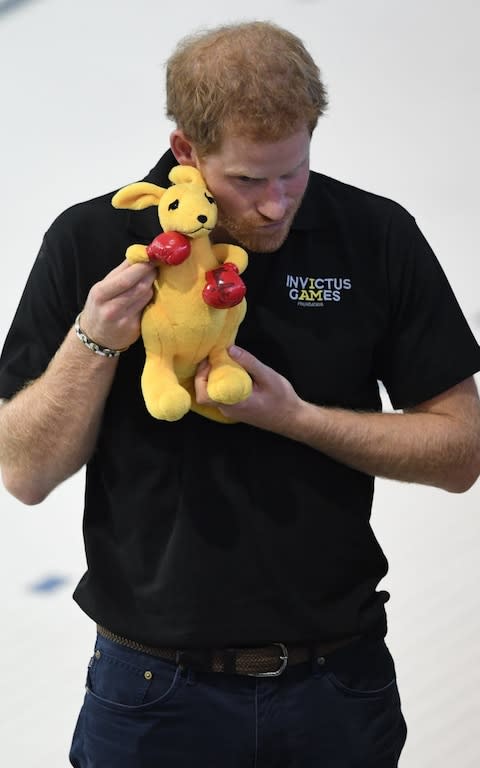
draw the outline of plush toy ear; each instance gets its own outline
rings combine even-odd
[[[151,206],[158,206],[159,202],[165,191],[165,189],[148,182],[138,182],[129,185],[119,190],[112,198],[112,205],[116,208],[124,208],[134,210],[141,210]]]
[[[183,165],[179,165],[172,168],[168,176],[169,180],[173,182],[173,184],[190,183],[195,183],[204,185],[204,180],[199,170],[193,166]]]

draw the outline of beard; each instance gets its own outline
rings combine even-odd
[[[271,253],[278,250],[285,241],[289,233],[293,219],[301,203],[301,199],[296,205],[286,216],[278,226],[270,227],[265,227],[265,221],[253,216],[246,216],[239,220],[229,217],[219,206],[215,241],[219,242],[232,241],[250,251],[261,253]]]

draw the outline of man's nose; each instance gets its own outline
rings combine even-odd
[[[257,203],[257,210],[265,217],[273,221],[279,221],[284,217],[288,207],[288,201],[284,186],[281,181],[271,181],[262,191],[262,193]]]

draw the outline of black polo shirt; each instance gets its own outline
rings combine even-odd
[[[104,414],[96,451],[87,467],[84,530],[88,568],[73,596],[89,617],[117,633],[153,645],[187,647],[247,645],[333,639],[366,632],[386,633],[385,593],[376,589],[388,565],[369,525],[374,479],[299,443],[243,424],[223,425],[191,413],[175,423],[154,420],[146,410],[139,386],[145,353],[141,339],[122,355]],[[236,341],[289,379],[301,397],[319,405],[374,411],[382,410],[377,381],[383,381],[395,408],[411,407],[444,391],[479,370],[480,351],[438,263],[412,217],[397,203],[312,172],[308,189],[287,241],[275,254],[251,254],[246,273],[248,311]],[[42,373],[82,307],[91,286],[122,261],[128,244],[149,243],[159,231],[156,208],[135,212],[114,210],[111,193],[64,211],[46,233],[4,347],[0,363],[0,396],[7,398]],[[164,186],[174,157],[168,151],[146,179]]]

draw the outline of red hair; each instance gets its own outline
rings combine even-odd
[[[325,88],[321,80],[319,69],[299,38],[275,24],[259,21],[224,26],[194,34],[183,39],[167,62],[167,114],[196,146],[200,153],[207,154],[219,148],[225,129],[258,141],[275,141],[286,137],[305,124],[312,133],[328,102]]]

